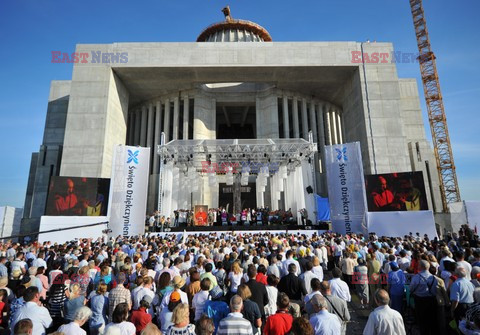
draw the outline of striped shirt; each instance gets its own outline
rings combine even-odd
[[[218,328],[217,335],[230,334],[249,334],[249,335],[253,334],[251,323],[247,319],[243,318],[241,313],[233,312],[235,313],[229,313],[227,317],[221,320]]]

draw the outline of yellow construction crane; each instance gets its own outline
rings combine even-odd
[[[436,65],[436,58],[431,48],[422,1],[423,0],[409,0],[411,8],[419,52],[419,61],[424,91],[432,137],[435,155],[438,169],[440,185],[440,190],[442,197],[443,211],[448,213],[448,204],[461,201],[449,135],[444,107]]]

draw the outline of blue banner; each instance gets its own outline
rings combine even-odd
[[[330,204],[332,227],[335,232],[343,234],[350,233],[362,233],[366,231],[365,219],[366,207],[366,199],[362,160],[359,142],[325,146],[325,162],[327,178],[328,194]]]
[[[316,194],[315,193],[315,197],[317,206],[317,222],[320,221],[330,221],[330,205],[328,199],[329,198],[323,198]]]

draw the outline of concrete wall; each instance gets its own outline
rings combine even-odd
[[[425,128],[423,123],[422,114],[418,92],[418,87],[415,79],[400,79],[399,83],[401,98],[401,102],[400,106],[402,110],[401,114],[408,146],[411,168],[412,171],[422,171],[425,183],[425,187],[429,209],[438,212],[442,212],[442,203],[439,182],[439,177],[434,153],[425,135]],[[430,185],[428,178],[430,173]]]
[[[117,144],[125,144],[126,138],[126,124],[128,109],[128,101],[129,95],[121,80],[117,77],[108,64],[85,64],[74,67],[71,92],[66,127],[66,133],[60,175],[65,176],[94,177],[110,178],[113,148]]]
[[[47,197],[49,181],[51,176],[58,176],[62,157],[67,111],[69,103],[70,87],[70,81],[52,81],[51,85],[47,111],[43,141],[38,154],[33,154],[30,168],[25,205],[24,218],[30,218],[39,217],[44,214]]]
[[[264,138],[279,139],[279,131],[278,108],[278,95],[273,93],[267,94],[259,95],[256,100],[256,129],[257,138]]]
[[[359,67],[363,102],[363,107],[367,138],[369,168],[366,172],[379,173],[401,172],[409,170],[409,157],[406,142],[406,138],[403,124],[398,122],[400,116],[402,111],[400,107],[400,91],[396,67],[394,63],[368,63]],[[393,52],[393,47],[385,48],[385,46],[374,43],[363,43],[363,52],[369,54],[385,52],[389,53]],[[367,159],[364,155],[363,160]]]
[[[22,208],[16,208],[8,206],[3,206],[5,207],[0,207],[0,237],[7,237],[20,234],[20,228],[23,210]]]

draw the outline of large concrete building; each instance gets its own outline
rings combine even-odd
[[[308,139],[310,130],[322,156],[324,145],[360,141],[365,174],[413,171],[424,171],[429,210],[442,211],[435,157],[426,139],[416,79],[398,78],[396,65],[389,56],[386,62],[364,62],[355,55],[363,53],[368,55],[393,54],[394,50],[392,43],[330,42],[274,42],[267,30],[252,22],[232,19],[226,15],[226,20],[208,27],[192,43],[136,43],[80,44],[75,48],[81,60],[73,66],[72,80],[66,81],[52,81],[43,141],[38,153],[33,153],[24,210],[24,231],[36,231],[35,219],[44,214],[49,179],[53,175],[110,178],[114,146],[119,144],[136,145],[154,148],[160,143],[161,133],[165,133],[166,140],[231,139]],[[158,196],[159,156],[152,149],[148,209],[155,210]],[[316,192],[326,196],[325,179],[321,164],[316,161]],[[203,202],[211,206],[218,205],[218,200],[213,197],[194,199],[191,204]],[[270,204],[271,208],[282,206],[281,202]]]

